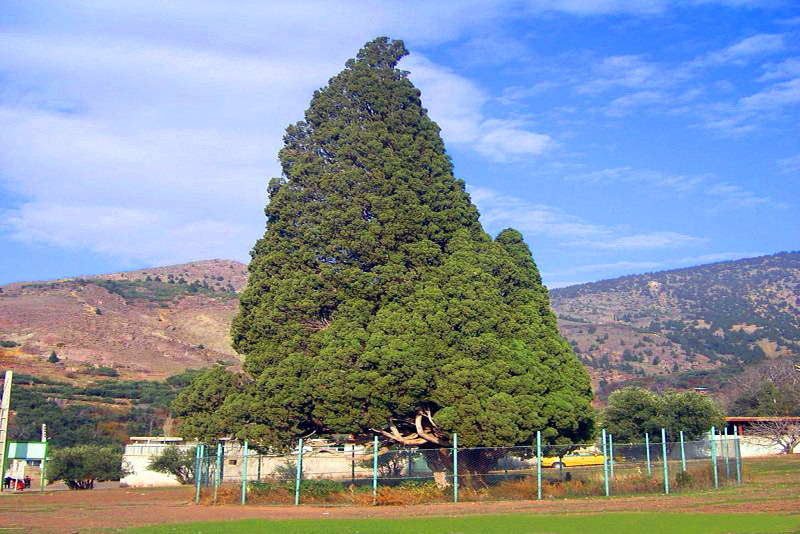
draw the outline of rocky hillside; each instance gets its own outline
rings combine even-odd
[[[767,358],[800,356],[800,253],[793,252],[615,279],[552,290],[551,297],[563,333],[588,368],[601,395],[623,382],[637,381],[649,386],[717,387],[748,364]],[[230,347],[229,326],[238,306],[238,294],[246,284],[246,266],[235,261],[214,260],[114,274],[43,282],[11,284],[0,288],[0,368],[83,384],[112,375],[124,379],[160,379],[187,369],[205,367],[221,360],[238,367],[239,359]],[[57,364],[47,360],[53,351],[60,360]]]
[[[190,368],[204,367],[221,360],[237,365],[238,357],[230,347],[229,325],[238,305],[238,295],[246,281],[246,266],[235,261],[211,260],[181,265],[99,276],[30,283],[15,283],[0,288],[0,346],[0,367],[35,375],[77,381],[94,377],[115,376],[126,379],[162,378]],[[52,364],[48,359],[54,351],[60,361]]]
[[[557,289],[551,292],[552,304],[559,318],[563,335],[570,340],[579,356],[589,368],[600,391],[609,384],[634,379],[650,385],[705,386],[713,389],[747,365],[769,358],[800,356],[800,253],[793,252],[614,279]]]

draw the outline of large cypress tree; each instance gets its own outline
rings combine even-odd
[[[280,157],[284,176],[270,181],[266,233],[253,248],[249,280],[231,331],[235,349],[245,356],[245,368],[253,382],[220,405],[207,406],[207,415],[222,420],[221,427],[264,448],[284,449],[303,436],[328,433],[377,434],[391,442],[435,448],[447,445],[454,431],[464,446],[508,446],[529,443],[538,429],[549,443],[572,443],[591,438],[594,430],[589,377],[559,333],[542,280],[519,231],[508,229],[492,240],[483,230],[462,181],[456,180],[437,127],[420,103],[420,93],[396,65],[407,52],[402,42],[380,38],[368,43],[327,86],[315,93],[304,120],[288,127]]]

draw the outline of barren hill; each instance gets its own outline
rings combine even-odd
[[[559,317],[562,333],[572,344],[581,359],[588,366],[597,385],[638,378],[651,385],[658,381],[669,385],[718,387],[722,379],[739,371],[742,367],[767,358],[792,357],[800,355],[800,253],[792,252],[718,263],[689,268],[626,277],[557,289],[551,292],[552,304]]]
[[[221,360],[238,364],[238,358],[231,348],[228,334],[230,322],[237,309],[239,293],[246,281],[246,266],[236,261],[211,260],[185,264],[91,277],[64,279],[49,282],[15,283],[0,288],[0,338],[8,347],[0,347],[0,366],[35,375],[79,379],[99,372],[88,366],[102,366],[113,370],[99,370],[112,375],[116,372],[123,378],[162,378],[189,368],[204,367]],[[54,365],[46,360],[53,351],[62,360]]]
[[[616,383],[637,379],[649,385],[719,386],[721,378],[737,373],[743,366],[765,358],[800,357],[800,253],[794,252],[614,279],[553,290],[550,295],[563,333],[591,373],[596,388],[606,391]],[[212,260],[98,276],[6,285],[0,288],[0,341],[12,346],[0,347],[0,366],[31,374],[80,382],[108,373],[118,373],[121,379],[160,379],[188,368],[201,368],[222,360],[238,366],[239,359],[230,346],[229,327],[238,305],[238,294],[246,285],[247,267],[236,261]],[[47,361],[52,351],[62,360],[55,365]]]

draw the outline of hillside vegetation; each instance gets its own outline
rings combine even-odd
[[[246,266],[238,262],[211,261],[76,279],[7,285],[0,288],[0,370],[13,369],[21,382],[35,383],[34,392],[64,405],[95,406],[96,410],[114,408],[116,414],[127,415],[131,403],[149,404],[150,387],[138,381],[159,381],[190,368],[204,368],[221,361],[238,368],[240,360],[230,346],[229,327],[238,307],[238,295],[246,281]],[[792,252],[578,285],[551,291],[552,305],[558,315],[560,328],[590,372],[596,392],[602,398],[625,382],[656,389],[667,387],[729,389],[738,384],[740,373],[762,360],[800,358],[800,253]],[[123,392],[110,384],[122,382]],[[57,363],[48,359],[55,352]]]
[[[728,377],[739,372],[747,366],[771,358],[791,358],[800,354],[800,252],[790,252],[669,271],[631,276],[556,289],[551,292],[553,306],[559,317],[562,332],[570,341],[583,362],[589,367],[602,391],[611,383],[634,379],[650,384],[718,388],[725,385]]]
[[[180,265],[105,275],[40,282],[10,284],[0,288],[0,367],[83,385],[97,376],[116,377],[127,380],[161,379],[189,368],[206,367],[219,361],[235,365],[239,362],[228,335],[231,320],[238,306],[238,294],[246,281],[246,266],[234,261],[211,260]]]

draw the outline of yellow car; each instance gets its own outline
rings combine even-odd
[[[577,452],[560,457],[546,457],[542,458],[541,463],[542,467],[551,467],[555,468],[602,465],[604,462],[604,456],[601,454],[595,454],[589,453]]]

